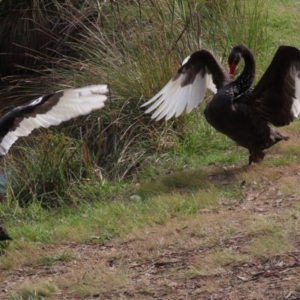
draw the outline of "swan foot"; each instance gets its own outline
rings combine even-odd
[[[283,134],[279,132],[272,129],[271,131],[270,138],[270,142],[272,143],[267,143],[266,148],[268,148],[281,141],[281,140],[285,140],[285,141],[289,140],[289,136]]]
[[[265,153],[263,151],[259,150],[254,150],[256,151],[251,151],[249,157],[249,165],[251,165],[253,163],[259,163],[264,159]]]

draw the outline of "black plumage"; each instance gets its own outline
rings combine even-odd
[[[299,115],[300,109],[300,52],[296,47],[284,46],[279,47],[270,65],[256,86],[251,88],[255,75],[255,59],[250,50],[244,44],[233,47],[228,59],[230,70],[230,75],[225,70],[210,52],[206,50],[197,51],[187,58],[172,80],[157,94],[144,105],[152,104],[145,112],[149,113],[155,111],[151,117],[157,120],[164,118],[168,119],[174,116],[178,116],[186,109],[188,113],[203,101],[207,87],[216,93],[205,109],[204,113],[207,121],[216,129],[249,150],[249,165],[253,162],[260,162],[264,157],[264,150],[282,140],[286,140],[289,138],[268,125],[282,126],[287,125]],[[246,62],[243,70],[236,80],[230,81],[241,58]]]
[[[17,107],[3,116],[0,120],[0,156],[4,156],[8,151],[12,144],[20,137],[29,135],[34,129],[41,127],[47,128],[52,125],[56,125],[81,115],[85,115],[96,109],[100,109],[104,107],[104,103],[107,99],[107,96],[105,95],[108,91],[107,85],[93,85],[85,87],[60,91],[38,98],[25,105]]]
[[[0,224],[0,242],[2,241],[11,240],[13,239],[8,235],[6,228],[5,229],[4,225]]]

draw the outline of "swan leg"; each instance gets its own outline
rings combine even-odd
[[[268,133],[268,138],[264,138],[263,136],[262,141],[260,144],[256,145],[251,149],[248,148],[250,153],[249,158],[249,166],[253,163],[259,163],[264,159],[265,153],[262,151],[271,147],[277,143],[283,140],[287,141],[288,139],[289,141],[289,136],[283,134],[277,131],[272,128],[268,128],[271,130]]]
[[[251,165],[253,163],[260,163],[264,158],[265,154],[264,152],[260,150],[256,150],[252,151],[249,150],[250,154],[249,156],[249,160],[248,164]]]

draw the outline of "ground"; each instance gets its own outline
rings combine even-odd
[[[194,175],[200,170],[206,183],[195,189],[195,185],[187,183],[166,192],[171,199],[175,193],[177,204],[188,195],[188,200],[182,204],[194,208],[193,198],[205,197],[205,184],[209,184],[208,205],[186,214],[170,216],[167,221],[156,222],[152,225],[139,226],[118,238],[113,238],[104,243],[93,233],[83,242],[74,241],[49,243],[29,242],[16,239],[7,246],[4,253],[0,258],[0,299],[152,299],[182,299],[186,300],[199,299],[227,299],[231,300],[246,299],[300,299],[300,192],[299,187],[300,165],[299,150],[300,140],[298,123],[288,132],[291,137],[290,141],[281,143],[268,151],[264,162],[260,165],[246,166],[247,158],[232,165],[223,165],[201,167],[196,165]],[[277,1],[273,0],[270,6],[269,25],[272,35],[273,54],[280,44],[297,44],[296,34],[299,30],[298,6],[300,2],[295,0]],[[183,180],[187,173],[182,174],[178,171]],[[149,197],[146,201],[153,202],[154,198]],[[257,71],[260,76],[265,68]],[[237,146],[235,151],[242,151]],[[216,188],[216,196],[212,188]]]
[[[128,236],[113,239],[106,243],[99,243],[96,236],[91,236],[87,243],[68,243],[44,244],[38,249],[33,250],[32,255],[36,256],[34,261],[20,263],[15,267],[9,268],[5,265],[0,265],[1,299],[39,299],[32,296],[32,290],[41,297],[46,296],[50,299],[231,299],[300,299],[300,258],[299,243],[300,211],[298,185],[300,170],[295,155],[295,163],[277,165],[281,156],[293,152],[294,146],[300,143],[300,138],[294,133],[292,141],[282,144],[269,153],[263,165],[254,165],[250,167],[243,165],[232,165],[225,168],[219,167],[207,168],[207,181],[225,191],[235,188],[235,192],[228,197],[218,198],[218,205],[201,209],[195,214],[188,215],[181,218],[175,217],[164,223],[133,230]],[[184,198],[186,191],[181,188],[180,192]],[[9,257],[9,246],[5,254]]]

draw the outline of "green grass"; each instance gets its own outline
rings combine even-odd
[[[203,116],[203,106],[195,110],[188,116],[184,115],[178,119],[156,124],[143,116],[139,106],[165,84],[172,77],[183,57],[198,48],[199,36],[202,40],[202,46],[213,49],[218,57],[226,58],[231,45],[242,42],[253,48],[258,64],[258,78],[266,68],[279,44],[297,44],[298,21],[295,1],[277,1],[268,2],[255,0],[245,2],[238,8],[239,0],[227,9],[228,2],[215,1],[216,5],[212,20],[208,18],[208,8],[196,10],[188,1],[161,1],[157,5],[151,0],[142,5],[120,5],[119,9],[106,3],[103,8],[102,23],[85,28],[84,34],[85,44],[73,46],[83,55],[79,61],[60,61],[61,67],[55,65],[51,74],[58,82],[62,81],[67,85],[82,85],[98,81],[111,84],[111,93],[106,110],[67,124],[59,129],[64,133],[51,135],[47,132],[19,142],[13,150],[13,155],[5,158],[5,171],[8,176],[8,190],[0,204],[0,220],[5,223],[10,235],[14,238],[0,258],[0,266],[8,271],[25,262],[49,266],[74,259],[69,253],[59,252],[45,256],[42,252],[41,245],[73,242],[103,244],[116,237],[124,237],[135,230],[159,224],[164,225],[173,219],[185,219],[191,216],[201,216],[202,211],[218,212],[222,202],[243,202],[246,196],[244,189],[240,185],[243,180],[251,187],[258,178],[259,168],[248,171],[242,167],[247,164],[248,153],[208,125]],[[221,250],[208,256],[207,265],[220,268],[232,263],[243,263],[251,255],[258,257],[266,257],[292,249],[292,243],[273,222],[252,224],[243,222],[247,232],[252,235],[247,254],[237,255],[231,250]],[[293,165],[298,146],[291,144],[288,148],[273,148],[266,157],[265,167],[273,170],[280,166]],[[19,295],[34,299],[55,293],[55,287],[42,282],[36,286],[22,286]],[[82,296],[92,295],[97,289],[94,282],[87,288],[83,270],[70,287]],[[294,194],[297,185],[283,182],[281,188],[286,195]],[[238,232],[239,226],[230,226],[226,223],[224,227],[228,236]],[[200,238],[207,235],[214,237],[212,232],[197,229]],[[54,89],[51,85],[42,76],[44,90]],[[266,182],[255,183],[256,191],[264,190]],[[114,270],[108,270],[105,281],[114,277]],[[131,195],[141,196],[139,200],[130,200]],[[123,282],[116,279],[115,286],[121,286]],[[272,174],[267,173],[269,180],[273,180]],[[96,270],[91,277],[100,275]],[[120,272],[120,277],[125,278],[124,272]],[[295,124],[292,132],[298,131]],[[235,171],[226,171],[233,166]],[[217,179],[211,179],[213,175],[218,175]],[[31,253],[38,253],[34,259]],[[201,18],[196,14],[200,10]]]
[[[248,155],[246,150],[239,148],[229,139],[216,131],[208,125],[203,116],[203,107],[193,111],[191,115],[166,123],[155,124],[146,118],[142,118],[139,104],[155,93],[174,73],[183,57],[197,49],[200,36],[203,46],[213,49],[220,57],[226,57],[229,50],[229,46],[236,43],[244,43],[251,47],[258,59],[259,70],[264,69],[272,56],[272,51],[280,42],[278,31],[274,32],[275,26],[282,26],[282,35],[286,38],[286,42],[292,41],[289,26],[295,29],[298,23],[284,13],[275,13],[285,9],[279,1],[274,1],[274,6],[269,7],[265,1],[240,2],[235,1],[229,5],[220,1],[213,1],[211,7],[199,2],[199,7],[193,6],[188,1],[162,1],[156,5],[151,0],[141,4],[121,5],[117,7],[104,4],[102,8],[102,25],[81,23],[85,42],[80,45],[72,44],[83,56],[77,61],[60,60],[58,65],[54,65],[52,77],[80,85],[93,82],[96,76],[98,81],[108,81],[111,86],[110,100],[99,121],[97,113],[91,117],[85,118],[75,126],[70,122],[62,135],[44,135],[31,139],[22,147],[15,147],[14,159],[7,158],[6,173],[9,177],[8,204],[18,206],[13,202],[17,200],[24,206],[31,202],[41,202],[43,207],[50,207],[68,204],[75,207],[82,201],[92,202],[99,199],[112,198],[113,185],[120,186],[125,182],[123,178],[136,181],[153,177],[176,170],[188,170],[210,165],[223,166],[234,164],[246,164]],[[270,165],[283,165],[287,159],[274,157],[269,160]],[[118,179],[121,183],[99,183],[99,171],[102,178]],[[83,64],[81,72],[69,72],[79,64]],[[292,7],[294,1],[288,1],[288,7]],[[88,152],[82,152],[87,144]],[[161,186],[169,191],[172,187]],[[42,81],[47,84],[45,77],[41,77]]]
[[[273,5],[269,7],[268,21],[267,25],[270,36],[272,36],[272,44],[274,48],[278,47],[280,45],[284,44],[299,47],[299,43],[297,38],[297,32],[300,25],[300,21],[298,15],[299,4],[297,1],[289,0],[284,1],[284,6],[282,1],[276,0],[272,2]]]
[[[201,158],[194,163],[200,164],[221,164],[232,163],[236,158],[233,143],[213,130],[207,124],[200,109],[189,117],[183,117],[175,121],[155,123],[149,121],[149,117],[144,115],[139,106],[160,89],[175,73],[183,58],[196,50],[201,46],[212,50],[225,63],[230,47],[238,43],[246,43],[258,57],[269,45],[265,25],[267,21],[267,1],[255,0],[249,2],[213,0],[208,5],[206,1],[165,0],[158,3],[148,0],[121,4],[104,3],[98,16],[97,22],[82,18],[77,25],[81,31],[81,43],[69,42],[68,45],[80,55],[79,59],[60,56],[54,60],[50,57],[36,55],[36,59],[52,65],[51,70],[39,70],[40,77],[31,78],[27,82],[23,80],[11,86],[9,96],[13,97],[14,93],[18,94],[25,89],[42,93],[68,86],[81,86],[97,82],[107,82],[111,90],[109,100],[104,110],[61,127],[66,135],[75,140],[75,145],[79,141],[87,147],[91,164],[100,166],[106,178],[119,180],[139,172],[148,162],[153,164],[161,152],[165,153],[169,150],[175,154],[174,160],[181,160],[180,156],[189,156],[194,153]],[[69,12],[65,11],[65,17],[69,23],[75,22]],[[220,149],[226,149],[224,154]],[[59,196],[65,192],[59,191]]]
[[[170,176],[162,178],[162,182],[166,183],[166,190],[157,187],[157,183],[144,185],[133,192],[141,195],[142,200],[129,200],[129,191],[121,190],[124,195],[112,200],[104,200],[90,203],[86,202],[74,207],[66,206],[61,207],[58,211],[52,210],[46,210],[37,204],[33,204],[25,210],[16,207],[13,217],[5,204],[1,205],[2,210],[5,217],[6,223],[12,237],[17,240],[21,239],[27,241],[47,243],[51,243],[67,241],[92,241],[101,243],[116,236],[123,236],[128,233],[134,228],[142,227],[146,225],[157,224],[163,224],[173,217],[183,217],[190,214],[196,214],[200,209],[208,207],[217,207],[218,192],[207,188],[198,190],[198,188],[206,184],[200,178],[193,181],[179,181],[179,177]],[[197,175],[197,172],[191,172],[190,177]],[[182,190],[184,191],[183,195],[177,192]]]
[[[18,294],[21,296],[12,296],[11,299],[13,300],[24,299],[28,299],[32,300],[44,298],[52,296],[57,290],[57,286],[54,284],[50,282],[48,282],[44,280],[38,280],[37,282],[33,283],[29,282],[22,284],[22,285],[19,289]]]
[[[100,13],[102,22],[79,22],[83,43],[70,42],[69,46],[80,54],[79,59],[63,57],[55,60],[42,56],[54,65],[50,73],[39,70],[40,76],[29,82],[22,81],[11,88],[11,96],[25,88],[29,90],[31,84],[47,91],[53,88],[53,80],[46,80],[50,77],[57,82],[64,82],[64,86],[83,85],[98,82],[108,82],[111,88],[109,100],[104,110],[60,126],[61,134],[42,131],[26,139],[21,139],[11,150],[12,155],[5,156],[4,169],[9,183],[1,216],[16,235],[32,241],[53,242],[64,238],[80,240],[88,236],[87,231],[96,232],[101,241],[126,232],[138,224],[160,222],[167,217],[163,211],[157,214],[157,219],[148,218],[146,214],[155,215],[154,211],[161,209],[161,203],[151,204],[153,195],[177,198],[177,194],[172,194],[173,188],[190,195],[199,188],[206,193],[210,187],[198,168],[212,165],[223,166],[234,164],[244,164],[247,160],[247,154],[226,137],[215,131],[204,119],[202,107],[176,120],[157,123],[149,122],[149,117],[144,115],[139,106],[164,85],[175,72],[182,59],[187,55],[199,48],[199,37],[203,46],[213,49],[218,57],[226,57],[231,43],[245,43],[251,46],[255,54],[263,53],[269,39],[263,43],[257,42],[268,35],[262,24],[266,24],[267,16],[265,1],[257,0],[247,3],[219,1],[215,0],[209,7],[199,0],[197,6],[182,0],[165,0],[157,3],[150,1],[114,5],[104,4]],[[135,183],[178,170],[194,170],[190,173],[180,173],[164,177],[154,183],[144,183],[138,190],[133,188]],[[128,201],[131,192],[141,192],[142,201],[134,203]],[[89,212],[85,226],[79,228],[76,224],[82,221],[81,210]],[[177,206],[184,207],[182,214],[187,213],[189,200],[193,203],[195,199],[191,198]],[[61,217],[72,229],[69,233],[59,221]],[[199,203],[191,210],[196,212],[203,205]],[[119,226],[119,219],[129,220]],[[131,220],[129,215],[134,215],[137,223]],[[222,190],[230,196],[236,193]],[[104,228],[103,232],[98,233],[97,227]],[[19,222],[14,230],[13,221]],[[72,17],[65,11],[67,19]],[[98,213],[90,215],[93,210]]]

